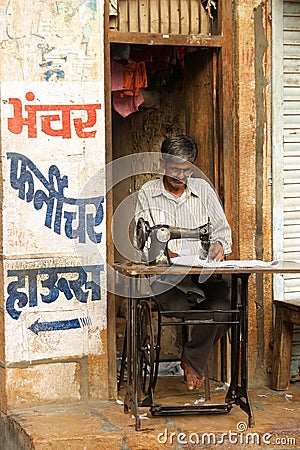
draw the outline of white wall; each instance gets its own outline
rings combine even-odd
[[[272,26],[273,30],[272,51],[273,56],[272,73],[272,102],[273,116],[272,120],[273,188],[274,198],[273,202],[274,248],[274,259],[300,261],[300,113],[300,75],[299,66],[300,44],[300,2],[295,0],[274,0],[272,4]],[[275,287],[274,298],[282,300],[300,301],[300,275],[275,275]],[[300,358],[299,335],[299,327],[294,327],[294,342],[292,362],[292,372],[298,369]]]
[[[66,1],[38,0],[29,3],[22,0],[11,0],[0,4],[1,62],[1,150],[3,189],[3,230],[4,294],[3,305],[5,320],[5,365],[10,368],[21,362],[32,363],[42,361],[61,360],[106,352],[101,333],[106,327],[106,302],[105,171],[104,72],[103,41],[103,1]]]

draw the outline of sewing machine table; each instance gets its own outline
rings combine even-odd
[[[151,415],[205,414],[228,413],[234,404],[238,406],[247,413],[249,427],[254,426],[254,418],[248,392],[248,280],[251,274],[300,273],[300,263],[284,261],[270,266],[260,266],[248,268],[242,267],[217,267],[213,269],[200,267],[189,267],[174,265],[167,267],[163,266],[151,266],[127,262],[123,263],[116,263],[112,266],[117,272],[127,277],[129,281],[127,326],[127,373],[128,379],[123,411],[127,412],[130,408],[136,419],[135,429],[140,430],[139,400],[137,393],[138,380],[137,365],[137,307],[141,299],[138,294],[138,278],[165,274],[188,275],[199,274],[206,275],[231,275],[231,311],[239,311],[238,320],[233,320],[231,328],[231,379],[224,403],[216,404],[203,404],[194,406],[162,405],[155,404],[152,396],[152,405],[145,404],[141,406],[150,406]]]

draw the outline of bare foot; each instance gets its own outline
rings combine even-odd
[[[198,378],[196,375],[189,367],[184,361],[181,361],[181,366],[185,373],[185,376],[187,387],[190,390],[199,389],[202,385],[205,379],[205,378],[204,374],[201,378]]]

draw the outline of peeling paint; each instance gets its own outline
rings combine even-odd
[[[26,4],[21,0],[8,0],[5,6],[0,7],[0,15],[3,31],[0,35],[1,67],[1,80],[21,79],[29,81],[37,80],[56,81],[64,80],[71,81],[82,80],[89,80],[96,79],[101,72],[99,62],[99,44],[97,40],[99,36],[99,14],[96,1],[55,1],[57,2],[39,0]],[[6,66],[10,66],[10,72],[6,71]]]
[[[0,311],[0,343],[1,409],[45,403],[67,401],[73,402],[88,397],[87,379],[91,376],[95,393],[101,391],[103,398],[107,397],[107,343],[104,339],[107,325],[106,308],[106,291],[105,180],[105,134],[104,99],[103,3],[95,0],[37,0],[28,3],[21,0],[0,1],[1,152],[2,157],[3,215],[3,248],[4,270],[2,277],[4,294]],[[86,204],[84,215],[82,200],[100,196],[104,199],[100,209],[96,214],[91,204]],[[98,216],[101,236],[93,234],[88,221]],[[82,267],[101,268],[100,281],[95,283],[94,275]],[[91,354],[91,364],[85,364]],[[89,228],[92,238],[87,239]]]

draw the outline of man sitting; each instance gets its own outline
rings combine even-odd
[[[211,260],[220,261],[231,252],[231,231],[218,197],[211,185],[202,178],[193,178],[193,164],[197,157],[198,151],[196,143],[189,137],[184,135],[167,137],[163,142],[161,148],[161,164],[164,174],[162,178],[147,182],[139,189],[135,215],[136,219],[143,217],[152,226],[160,224],[186,228],[196,228],[210,221],[212,226],[212,238],[208,256],[204,251],[199,240],[187,239],[174,239],[169,242],[169,256],[198,255],[203,258],[207,257]],[[187,275],[183,280],[181,276],[161,275],[151,284],[151,288],[157,302],[162,310],[181,311],[194,309],[221,310],[230,309],[228,297],[228,288],[226,282],[213,274],[206,282],[199,283],[198,276],[194,277]],[[204,375],[208,360],[213,344],[224,334],[228,327],[224,324],[193,325],[190,341],[185,343],[182,354],[181,367],[183,368],[188,389],[191,390],[200,388],[204,380]],[[220,320],[228,320],[228,314],[224,313]],[[183,313],[178,312],[176,316],[181,317]]]

